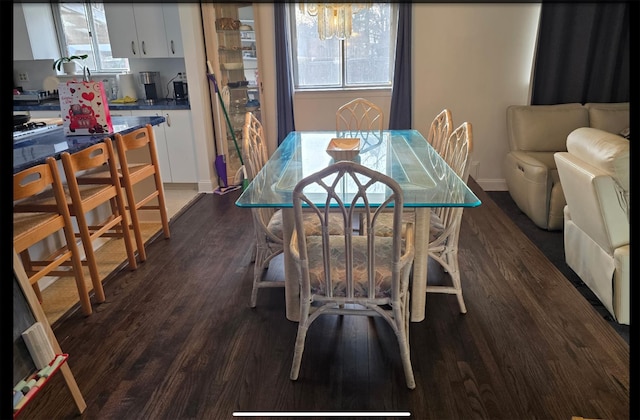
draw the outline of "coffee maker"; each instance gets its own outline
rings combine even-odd
[[[188,99],[188,89],[187,82],[183,80],[178,80],[180,81],[175,81],[173,82],[174,90],[174,98],[176,102],[180,102],[187,101]]]
[[[156,103],[158,100],[157,86],[159,85],[159,72],[146,72],[140,72],[140,82],[143,86],[144,98],[147,104],[151,104]]]

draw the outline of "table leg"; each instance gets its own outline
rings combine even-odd
[[[299,287],[298,271],[295,262],[291,256],[289,246],[294,228],[294,213],[293,208],[283,208],[283,230],[284,250],[283,254],[284,258],[285,286],[286,315],[287,319],[297,322],[300,318]]]
[[[430,216],[430,208],[426,207],[420,207],[415,209],[415,255],[413,267],[412,285],[411,292],[411,322],[418,322],[423,321],[425,316],[427,274],[428,260],[428,251]]]

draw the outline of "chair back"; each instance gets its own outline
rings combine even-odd
[[[338,137],[359,137],[365,140],[368,135],[367,133],[371,131],[381,133],[384,128],[384,115],[382,109],[374,103],[363,98],[357,98],[339,107],[336,113],[336,131]]]
[[[454,130],[449,137],[444,147],[443,158],[445,161],[466,184],[468,179],[470,166],[470,155],[472,148],[472,128],[471,123],[465,122]],[[457,245],[461,220],[464,207],[439,207],[433,210],[439,218],[442,225],[436,239],[432,238],[433,242],[429,246],[437,246],[445,245],[450,249],[457,250]],[[458,192],[452,189],[451,193],[455,194]]]
[[[263,127],[261,123],[252,112],[245,113],[245,122],[243,128],[243,145],[242,150],[244,157],[245,164],[247,165],[248,177],[252,180],[266,163],[269,157],[267,145],[265,140]]]
[[[432,120],[427,139],[433,148],[442,156],[443,154],[444,148],[453,130],[453,124],[451,112],[445,108]]]
[[[406,293],[406,284],[401,284],[401,270],[408,261],[401,262],[403,194],[399,184],[392,178],[351,161],[340,161],[301,180],[294,189],[293,196],[295,227],[292,243],[297,240],[301,273],[301,300],[308,299],[313,292],[314,301],[343,297],[349,302],[356,302],[360,299],[398,301],[402,292]],[[385,238],[375,235],[378,217],[385,212],[393,212],[393,236]],[[304,215],[307,211],[314,215],[322,228],[320,236],[307,236],[304,227]],[[367,232],[366,236],[354,235],[352,228],[354,217],[361,217]],[[319,266],[309,262],[309,258],[318,258],[320,254],[324,261],[324,273],[309,273],[309,266]],[[370,205],[370,194],[384,194],[385,198],[382,204],[376,207]],[[329,223],[338,220],[344,235],[331,235]],[[379,277],[391,278],[390,284],[379,284]],[[313,195],[316,201],[319,193],[324,199],[322,205],[315,205]],[[353,192],[347,195],[340,191],[346,185]],[[330,214],[337,213],[343,217],[331,219]]]

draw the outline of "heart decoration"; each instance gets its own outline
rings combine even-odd
[[[101,102],[96,102],[96,103],[99,107],[101,104]]]
[[[95,96],[94,93],[90,92],[85,92],[83,93],[82,94],[82,98],[88,101],[92,101],[93,100]]]

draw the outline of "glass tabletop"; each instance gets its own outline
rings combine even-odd
[[[353,160],[367,167],[388,175],[399,183],[403,191],[405,207],[477,207],[481,202],[463,181],[446,163],[418,130],[386,130],[388,131],[362,133],[360,140],[360,152]],[[301,179],[335,162],[326,150],[331,139],[336,137],[336,131],[293,131],[288,135],[238,199],[235,204],[240,207],[292,207],[292,192],[295,186]],[[383,203],[388,192],[380,189],[367,196],[372,204]],[[313,202],[321,206],[324,201],[325,196],[319,192]],[[346,183],[341,186],[344,195],[348,196],[353,189]]]

